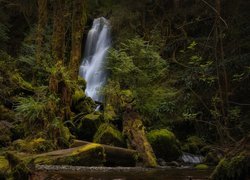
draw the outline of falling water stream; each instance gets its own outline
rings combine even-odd
[[[108,20],[103,17],[101,17],[94,20],[92,27],[88,34],[85,49],[84,58],[81,64],[80,69],[80,76],[84,78],[85,79],[87,83],[85,92],[87,96],[91,97],[94,101],[101,102],[103,102],[103,97],[100,92],[101,88],[102,88],[106,81],[106,73],[104,67],[107,53],[109,48],[110,48],[111,42],[110,24]]]

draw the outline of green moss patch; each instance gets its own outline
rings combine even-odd
[[[96,133],[94,137],[94,142],[97,143],[112,145],[117,146],[124,147],[125,145],[124,139],[122,133],[118,130],[112,125],[107,123],[103,123],[105,124],[101,124]]]
[[[162,129],[158,130],[154,130],[150,131],[147,135],[147,137],[149,141],[152,146],[157,158],[161,158],[167,161],[169,161],[176,160],[181,154],[180,146],[178,141],[175,136],[172,132],[166,129]]]
[[[42,138],[39,138],[35,139],[30,139],[32,140],[27,139],[25,140],[19,139],[13,142],[13,145],[14,149],[22,152],[37,153],[41,152],[45,152],[53,149],[53,146],[51,141],[46,140]]]
[[[204,170],[209,168],[208,165],[204,164],[199,164],[194,167],[199,170]]]

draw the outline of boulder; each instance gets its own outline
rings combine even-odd
[[[125,142],[122,133],[118,130],[112,125],[107,123],[102,123],[104,124],[101,124],[96,133],[93,140],[94,140],[95,143],[98,143],[110,145],[121,147],[125,147]]]
[[[84,117],[79,117],[79,123],[77,127],[78,128],[77,133],[78,137],[83,140],[92,141],[94,136],[98,129],[102,121],[102,117],[101,113],[97,112],[95,112],[90,114],[84,115],[82,116]]]
[[[170,161],[177,160],[180,155],[181,155],[181,151],[179,143],[174,134],[170,131],[166,129],[162,129],[158,130],[154,130],[150,131],[147,135],[147,137],[149,141],[152,146],[157,158],[161,158],[165,160],[166,161]]]

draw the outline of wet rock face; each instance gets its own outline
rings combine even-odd
[[[181,151],[179,143],[174,134],[170,131],[166,129],[163,129],[159,130],[154,130],[150,131],[147,135],[147,137],[149,141],[152,146],[155,153],[158,158],[161,158],[166,161],[172,161],[177,160],[180,155],[181,155]]]

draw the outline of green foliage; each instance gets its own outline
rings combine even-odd
[[[26,124],[27,130],[29,126],[30,127],[33,127],[41,124],[42,122],[42,126],[43,126],[48,123],[48,119],[45,118],[46,114],[45,110],[47,105],[45,101],[43,100],[37,100],[32,97],[27,97],[29,98],[19,98],[19,103],[16,109],[18,115],[24,118],[24,123]],[[40,124],[39,122],[40,119]]]
[[[214,171],[211,176],[213,180],[226,180],[224,179],[231,180],[238,180],[247,179],[245,178],[249,177],[249,170],[250,166],[249,162],[249,157],[243,155],[239,155],[231,158],[225,158],[221,160]]]
[[[169,161],[176,160],[181,154],[180,146],[178,141],[175,136],[172,132],[166,129],[161,129],[159,130],[154,130],[150,131],[147,135],[147,137],[149,141],[152,146],[155,153],[158,158],[162,158],[167,161]]]
[[[200,154],[201,149],[205,146],[205,145],[204,141],[200,138],[196,136],[191,136],[187,138],[186,142],[182,147],[182,151],[194,154]]]

